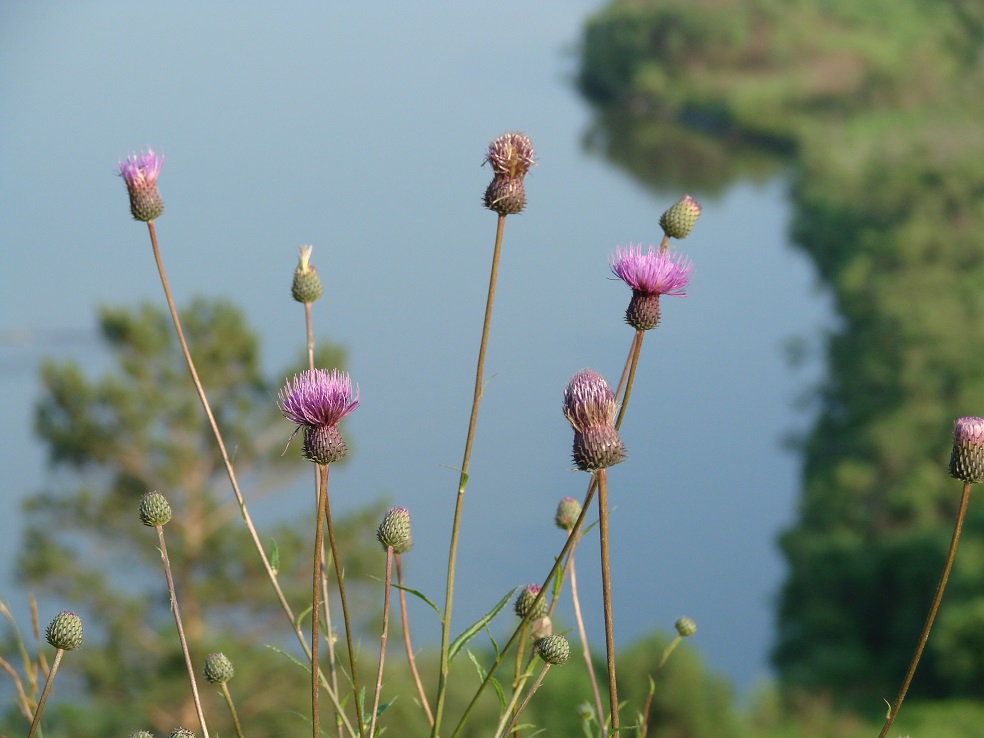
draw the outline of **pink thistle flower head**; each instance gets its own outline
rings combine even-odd
[[[132,154],[119,164],[118,174],[124,179],[129,195],[132,215],[135,219],[147,222],[154,220],[162,214],[164,205],[157,189],[157,180],[163,164],[164,157],[155,153],[152,149],[148,148],[146,153]]]
[[[953,434],[953,443],[949,468],[950,476],[970,484],[984,482],[984,419],[977,417],[961,417],[955,423]]]
[[[353,397],[351,380],[347,373],[336,370],[313,369],[304,371],[283,387],[278,396],[278,404],[283,415],[304,430],[303,456],[314,463],[329,464],[342,458],[347,452],[347,447],[337,427],[338,422],[357,408],[359,404],[359,392],[357,387]]]
[[[630,244],[625,250],[618,246],[610,258],[611,271],[626,283],[633,291],[651,295],[685,296],[685,289],[688,285],[693,266],[693,262],[681,254],[670,255],[658,252],[650,245],[647,253],[643,255],[641,244],[636,246]]]

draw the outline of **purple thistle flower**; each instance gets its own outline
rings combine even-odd
[[[155,153],[152,149],[148,148],[147,153],[132,154],[124,161],[119,163],[119,174],[125,181],[130,200],[131,213],[135,219],[146,222],[152,221],[162,214],[164,206],[158,191],[156,183],[164,161],[164,157]]]
[[[953,443],[949,468],[949,475],[970,484],[984,482],[984,419],[977,417],[963,417],[956,420],[953,432]]]
[[[656,252],[653,247],[649,245],[648,254],[642,255],[641,245],[635,246],[630,244],[627,249],[617,248],[610,258],[611,271],[635,291],[648,295],[663,294],[674,296],[684,296],[694,264],[682,254],[674,256]]]
[[[353,399],[350,375],[337,369],[330,371],[322,369],[306,370],[285,385],[278,395],[280,408],[284,417],[301,426],[312,427],[336,425],[340,420],[355,410],[359,403],[359,392],[357,388]]]
[[[304,430],[304,443],[302,451],[305,458],[318,464],[329,464],[342,458],[348,450],[337,428],[338,422],[357,408],[359,404],[359,392],[357,387],[353,398],[351,380],[347,373],[336,370],[315,369],[303,371],[283,387],[278,396],[278,404],[283,415]]]

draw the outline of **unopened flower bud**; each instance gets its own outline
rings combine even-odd
[[[177,728],[169,734],[168,738],[196,738],[195,734],[193,731],[183,728]]]
[[[162,526],[169,522],[172,516],[172,510],[167,500],[163,494],[157,491],[150,491],[143,495],[140,502],[139,511],[140,520],[146,526],[153,527]]]
[[[119,174],[124,180],[129,194],[131,213],[136,220],[147,222],[154,220],[162,214],[164,206],[158,191],[156,182],[163,164],[163,156],[159,156],[149,147],[146,154],[132,154],[124,161],[119,164]]]
[[[552,665],[564,664],[569,658],[570,654],[570,645],[566,637],[559,635],[551,635],[537,641],[535,645],[537,652],[543,660]]]
[[[675,623],[675,627],[678,633],[682,637],[687,637],[692,636],[696,633],[697,629],[695,621],[687,617],[680,617]]]
[[[294,273],[291,291],[294,300],[301,303],[310,303],[316,301],[322,296],[323,290],[321,282],[315,267],[309,263],[313,247],[309,245],[300,247],[300,253],[299,264]]]
[[[384,549],[392,546],[394,553],[405,554],[412,546],[412,540],[410,524],[410,515],[406,508],[400,507],[393,507],[386,514],[376,533],[377,540],[383,545]]]
[[[689,235],[701,212],[701,206],[690,195],[686,195],[662,214],[659,223],[666,235],[673,238],[682,239]]]
[[[977,417],[963,417],[956,420],[953,432],[953,443],[949,467],[950,476],[970,484],[984,482],[984,419]]]
[[[514,606],[514,610],[516,615],[529,621],[535,621],[545,616],[548,609],[548,604],[545,597],[541,598],[534,608],[533,604],[540,591],[540,587],[535,584],[530,584],[523,588],[517,597]]]
[[[583,432],[575,432],[573,444],[572,457],[577,468],[582,471],[593,472],[613,466],[623,461],[626,454],[626,450],[617,430],[613,426],[602,424],[596,424],[586,428]]]
[[[576,498],[570,497],[565,497],[559,502],[555,517],[555,522],[558,527],[564,530],[571,530],[574,526],[582,510],[582,505]]]
[[[67,651],[77,649],[83,641],[83,630],[81,618],[72,611],[62,611],[49,624],[45,632],[46,641],[55,648]]]
[[[203,672],[206,680],[213,684],[223,684],[233,678],[235,672],[232,662],[222,653],[212,653],[207,656]]]
[[[128,738],[154,738],[153,734],[147,731],[143,730],[138,730],[129,734]]]

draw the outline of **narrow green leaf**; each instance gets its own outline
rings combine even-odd
[[[437,606],[419,591],[406,587],[395,584],[392,584],[393,587],[401,590],[417,597],[430,606],[437,614],[439,619],[443,622],[443,617],[441,612]]]
[[[275,575],[279,572],[280,564],[280,559],[279,548],[275,539],[271,539],[271,547],[269,560],[271,569],[272,569]]]
[[[453,641],[449,649],[448,661],[452,661],[459,650],[491,621],[506,604],[518,588],[514,588],[503,597],[491,610],[463,632]]]

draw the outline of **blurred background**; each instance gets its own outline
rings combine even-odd
[[[663,323],[647,337],[623,435],[629,459],[610,473],[616,637],[627,648],[669,631],[682,614],[699,623],[691,644],[707,667],[747,698],[778,675],[789,695],[812,689],[839,703],[838,689],[888,697],[924,613],[953,510],[943,473],[953,416],[978,412],[981,395],[968,342],[981,301],[969,281],[981,259],[973,234],[981,206],[967,152],[979,152],[981,128],[960,100],[979,83],[977,11],[955,0],[930,11],[912,1],[864,13],[849,3],[803,3],[794,13],[766,0],[645,3],[568,1],[530,4],[356,3],[9,3],[0,10],[0,183],[3,268],[0,272],[0,393],[9,428],[0,452],[5,479],[0,535],[0,594],[26,633],[29,592],[38,596],[42,625],[59,609],[92,606],[72,600],[76,583],[58,576],[59,557],[82,549],[124,593],[156,591],[153,556],[138,578],[117,559],[105,515],[135,516],[139,484],[113,476],[103,459],[72,457],[69,407],[130,355],[155,356],[167,339],[143,340],[161,323],[138,307],[164,307],[145,227],[131,219],[117,162],[148,145],[166,157],[159,184],[167,210],[156,223],[165,265],[179,306],[200,298],[228,303],[203,309],[201,340],[242,349],[266,445],[255,453],[277,471],[247,479],[244,490],[264,539],[287,526],[302,542],[292,565],[304,571],[312,493],[308,467],[292,448],[276,462],[292,427],[269,414],[284,378],[303,367],[304,312],[288,293],[299,245],[310,243],[326,293],[314,307],[315,334],[361,389],[361,406],[344,424],[354,453],[331,477],[332,510],[352,518],[351,545],[373,551],[376,514],[392,503],[410,509],[416,547],[405,558],[407,584],[440,602],[495,226],[480,200],[491,173],[481,166],[488,142],[506,130],[522,130],[537,148],[525,212],[507,220],[478,436],[465,503],[453,632],[461,631],[514,587],[541,581],[564,540],[552,521],[559,498],[584,495],[586,476],[570,471],[571,432],[559,409],[564,386],[577,370],[591,366],[616,383],[633,335],[622,319],[630,293],[607,269],[615,246],[659,244],[659,214],[687,192],[705,207],[692,234],[676,246],[696,263],[687,298],[663,300]],[[589,638],[604,651],[596,535],[589,535],[577,559]],[[983,655],[927,684],[926,696],[977,694]],[[906,611],[889,635],[844,630],[860,600],[873,620],[901,597]],[[415,646],[435,650],[440,628],[429,608],[414,602]],[[71,507],[110,488],[125,505]],[[232,497],[218,474],[207,483],[219,512]],[[979,607],[948,630],[958,651]],[[360,556],[352,571],[381,577],[383,561]],[[112,689],[88,670],[73,694]],[[94,643],[115,632],[90,611]],[[221,637],[223,626],[206,622],[201,638]],[[557,622],[573,625],[566,598]],[[0,698],[12,702],[13,688],[0,680]],[[895,653],[882,672],[867,667]],[[271,598],[260,583],[249,598]],[[876,543],[875,563],[859,564]]]

